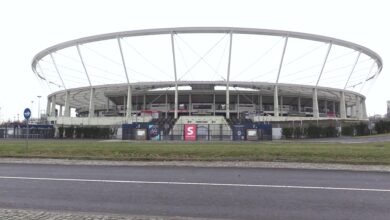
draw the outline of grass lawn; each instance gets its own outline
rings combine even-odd
[[[107,142],[87,140],[30,140],[28,150],[26,152],[26,142],[17,140],[0,140],[0,157],[28,157],[51,158],[90,159],[123,160],[155,160],[153,161],[172,160],[211,161],[280,161],[301,162],[324,163],[372,164],[386,164],[390,165],[390,142],[386,142],[363,144],[304,143],[294,142],[290,143],[274,142],[253,142],[237,143],[233,142],[197,143],[163,142]]]

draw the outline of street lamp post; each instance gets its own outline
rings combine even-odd
[[[33,105],[34,101],[32,99],[31,104],[31,111],[33,111]]]
[[[40,120],[40,101],[41,95],[36,96],[38,97],[38,120]]]

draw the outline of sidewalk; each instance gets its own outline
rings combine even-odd
[[[18,209],[0,209],[0,219],[3,220],[77,220],[137,220],[182,220],[186,219],[193,220],[201,220],[197,218],[168,217],[146,216],[130,216],[110,214],[83,213],[81,212],[69,212],[47,211],[40,210]]]
[[[100,166],[98,165],[107,166],[176,166],[199,167],[226,167],[249,168],[278,168],[301,169],[310,169],[333,170],[367,171],[390,172],[390,165],[362,165],[340,164],[309,163],[287,162],[267,162],[245,161],[221,161],[217,162],[199,161],[116,161],[94,160],[80,160],[58,159],[39,159],[25,158],[27,159],[19,158],[0,158],[0,163],[27,164],[42,164],[65,165],[87,165]]]

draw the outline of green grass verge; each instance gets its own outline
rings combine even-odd
[[[51,158],[90,159],[121,160],[152,160],[156,161],[169,160],[212,161],[275,161],[298,162],[327,163],[370,164],[390,164],[390,142],[362,144],[342,144],[320,143],[309,143],[253,142],[238,143],[230,142],[201,143],[159,142],[110,142],[88,141],[59,140],[37,141],[30,141],[28,151],[26,151],[25,141],[7,141],[1,140],[0,145],[0,157],[28,157]]]

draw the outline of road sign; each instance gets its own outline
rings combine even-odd
[[[27,121],[31,116],[31,110],[28,108],[27,107],[24,111],[24,117]]]

